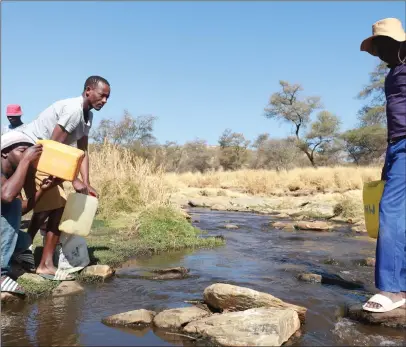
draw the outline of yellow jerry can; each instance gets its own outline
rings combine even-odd
[[[369,236],[376,239],[378,237],[379,227],[379,206],[382,195],[384,189],[385,181],[380,180],[378,181],[373,181],[364,183],[363,190],[363,195],[364,213],[366,228]]]
[[[43,145],[43,151],[36,165],[36,169],[47,174],[52,175],[67,181],[72,181],[76,179],[80,170],[80,167],[85,155],[84,151],[52,140],[38,140],[37,143]]]

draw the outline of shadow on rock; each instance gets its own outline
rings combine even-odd
[[[358,281],[349,281],[345,279],[338,275],[325,273],[302,273],[297,276],[298,280],[306,282],[314,283],[318,283],[330,285],[336,285],[346,289],[354,290],[355,289],[361,290],[365,290],[365,287],[363,283]]]

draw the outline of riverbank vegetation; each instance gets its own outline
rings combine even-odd
[[[94,263],[116,266],[135,255],[187,248],[214,247],[223,244],[222,240],[205,236],[203,232],[192,226],[179,206],[170,203],[172,194],[188,188],[199,188],[202,196],[209,194],[207,189],[216,189],[216,196],[227,196],[232,192],[258,196],[290,197],[334,193],[341,193],[333,210],[347,218],[362,217],[362,202],[358,193],[350,196],[347,192],[360,191],[365,182],[379,179],[386,145],[385,114],[383,92],[383,82],[387,68],[381,63],[370,75],[370,80],[357,97],[368,101],[358,113],[358,126],[342,132],[340,116],[325,109],[319,96],[305,94],[304,89],[300,84],[279,80],[279,90],[271,94],[268,101],[264,100],[264,112],[262,116],[292,125],[292,134],[284,138],[273,138],[267,133],[260,134],[254,139],[248,139],[241,133],[226,129],[219,135],[218,144],[210,145],[204,140],[197,138],[181,145],[170,141],[159,145],[153,133],[156,117],[151,115],[134,117],[126,110],[120,120],[103,119],[91,134],[93,142],[90,147],[92,185],[100,194],[99,207],[93,230],[87,239],[91,258]],[[42,292],[42,287],[34,286],[33,293]],[[72,189],[70,184],[66,184],[68,191]]]

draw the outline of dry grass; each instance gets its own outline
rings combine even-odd
[[[125,149],[106,144],[97,150],[93,150],[90,154],[90,164],[91,184],[95,187],[100,195],[99,204],[99,215],[104,218],[111,218],[120,213],[127,213],[140,212],[146,208],[152,207],[167,206],[170,192],[170,188],[165,182],[163,178],[164,173],[162,169],[157,167],[152,163],[140,158],[136,157],[129,151]]]
[[[346,218],[353,218],[362,217],[364,212],[363,207],[362,199],[362,195],[354,192],[352,194],[350,193],[344,194],[339,198],[337,203],[334,207],[334,214]]]
[[[323,167],[318,169],[310,168],[300,168],[288,171],[254,170],[243,170],[232,172],[209,172],[204,174],[196,173],[175,174],[169,173],[165,175],[165,180],[173,187],[178,189],[186,187],[205,188],[225,188],[237,190],[254,195],[263,195],[267,196],[299,191],[314,192],[343,192],[351,190],[362,189],[364,182],[379,179],[381,168],[375,167]]]

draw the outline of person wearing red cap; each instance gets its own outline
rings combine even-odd
[[[22,110],[20,105],[16,104],[11,104],[7,106],[6,111],[6,115],[8,119],[10,124],[8,126],[3,128],[2,134],[3,134],[9,131],[17,128],[24,124],[21,119],[21,117],[23,114]]]

